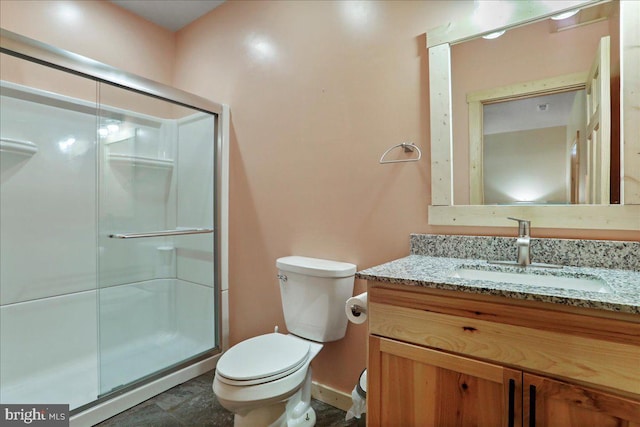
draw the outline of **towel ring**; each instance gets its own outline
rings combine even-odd
[[[413,143],[401,143],[391,147],[384,152],[379,161],[380,164],[393,163],[408,162],[412,162],[420,160],[422,155],[421,151],[419,147]],[[385,157],[389,152],[398,147],[402,147],[405,152],[413,152],[417,149],[418,157],[416,158],[407,159],[399,160],[384,160]]]

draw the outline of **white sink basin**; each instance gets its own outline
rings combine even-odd
[[[525,285],[544,287],[550,287],[592,292],[611,293],[612,289],[603,280],[596,277],[579,277],[581,278],[549,275],[480,270],[466,268],[458,268],[449,275],[452,277],[466,279]]]

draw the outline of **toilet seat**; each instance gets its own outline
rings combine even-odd
[[[222,355],[216,367],[216,372],[221,382],[236,386],[245,386],[261,384],[279,379],[290,375],[304,366],[309,359],[310,344],[304,340],[287,335],[276,333],[271,333],[251,338],[235,345]]]

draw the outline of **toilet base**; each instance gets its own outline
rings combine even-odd
[[[316,415],[314,410],[311,406],[303,414],[297,418],[288,418],[285,401],[280,403],[266,407],[262,407],[254,410],[245,415],[234,414],[234,427],[254,427],[258,426],[263,427],[311,427],[315,426],[316,420]]]
[[[312,375],[310,366],[308,367],[304,381],[301,387],[288,399],[258,407],[248,412],[243,415],[236,413],[234,417],[234,427],[311,427],[315,426],[316,420],[316,415],[314,409],[310,406],[311,396],[311,381]]]
[[[311,427],[315,426],[316,420],[316,414],[314,409],[309,406],[307,410],[302,415],[297,418],[289,418],[287,421],[287,427]]]
[[[315,410],[311,406],[311,395],[312,373],[311,367],[309,367],[306,374],[305,380],[301,388],[296,393],[287,403],[287,427],[311,427],[315,426],[316,418]]]
[[[257,408],[244,415],[235,414],[234,419],[234,427],[254,427],[258,426],[271,427],[287,427],[286,410],[286,402],[278,402],[278,403]]]

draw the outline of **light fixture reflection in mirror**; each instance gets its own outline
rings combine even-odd
[[[563,185],[558,189],[550,189],[542,182],[518,180],[505,183],[500,188],[500,193],[494,192],[493,195],[495,199],[503,201],[491,203],[491,202],[484,203],[488,205],[495,204],[509,205],[516,204],[552,204],[550,200],[554,195],[554,190],[564,190]],[[561,201],[554,204],[566,204]]]
[[[573,11],[565,12],[551,17],[552,20],[556,20],[557,21],[567,19],[575,15],[579,12],[579,10],[575,10]]]
[[[500,30],[502,31],[493,32],[483,36],[484,39],[490,40],[495,39],[505,34],[506,31],[504,30]]]

